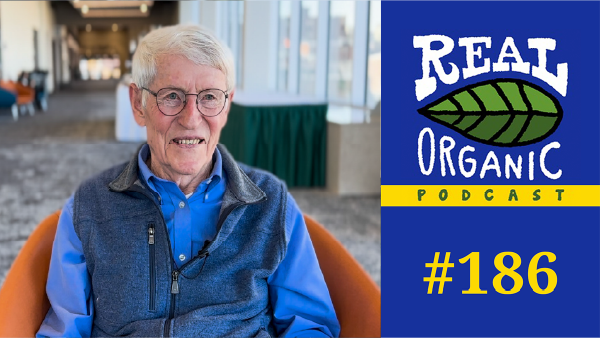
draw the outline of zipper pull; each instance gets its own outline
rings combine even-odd
[[[154,243],[154,227],[155,226],[151,225],[150,226],[148,229],[148,244],[153,245]]]
[[[179,287],[178,280],[179,272],[177,271],[173,271],[172,276],[172,280],[171,293],[174,294],[178,294],[179,292]]]

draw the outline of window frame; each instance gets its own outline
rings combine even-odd
[[[330,97],[327,89],[328,85],[329,55],[329,32],[331,21],[330,1],[319,1],[317,44],[317,66],[315,80],[315,96],[329,103],[339,105],[370,109],[367,105],[369,38],[371,1],[359,1],[353,2],[355,8],[352,71],[351,98],[350,102],[337,100]],[[300,53],[302,14],[302,1],[292,1],[290,24],[290,50],[289,54],[287,88],[284,92],[299,95],[300,77]],[[279,5],[277,1],[272,7],[270,18],[270,27],[275,34],[272,34],[270,54],[277,61],[279,37]],[[277,90],[278,64],[273,63],[270,70],[270,79],[271,89]]]

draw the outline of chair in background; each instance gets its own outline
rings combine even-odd
[[[13,92],[0,88],[0,109],[10,109],[14,120],[18,120],[18,115],[17,96],[16,92]]]
[[[35,111],[34,104],[35,97],[35,93],[34,89],[15,82],[9,81],[0,81],[0,88],[4,89],[11,92],[16,93],[17,97],[17,105],[20,110],[27,109],[30,115],[34,115]]]
[[[380,337],[380,295],[380,290],[369,276],[342,245],[321,225],[306,215],[305,220],[341,326],[341,337]],[[41,222],[25,243],[13,264],[0,291],[0,337],[34,337],[50,306],[45,289],[52,247],[60,212],[58,210]]]
[[[35,107],[39,108],[43,112],[47,111],[48,107],[47,100],[46,79],[49,72],[37,69],[31,72],[21,72],[17,81],[19,83],[34,90],[34,99]]]

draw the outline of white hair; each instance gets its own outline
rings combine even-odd
[[[151,32],[142,39],[133,57],[132,68],[132,80],[139,88],[144,87],[148,88],[154,80],[157,71],[156,64],[158,57],[165,55],[180,55],[197,65],[209,66],[224,72],[228,92],[235,87],[235,74],[233,56],[229,48],[215,37],[209,30],[197,25],[176,25],[161,28]],[[142,98],[142,106],[146,105],[147,92],[143,91]]]

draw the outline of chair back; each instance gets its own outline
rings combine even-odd
[[[381,337],[381,293],[380,289],[360,265],[336,238],[321,225],[309,216],[303,215],[322,271],[341,327],[340,337]]]
[[[11,81],[0,80],[0,88],[2,88],[15,94],[16,96],[17,94],[17,90],[16,83],[15,83]]]
[[[34,337],[38,330],[50,307],[45,289],[53,243],[60,212],[59,210],[42,221],[29,237],[14,262],[0,290],[0,337]]]

